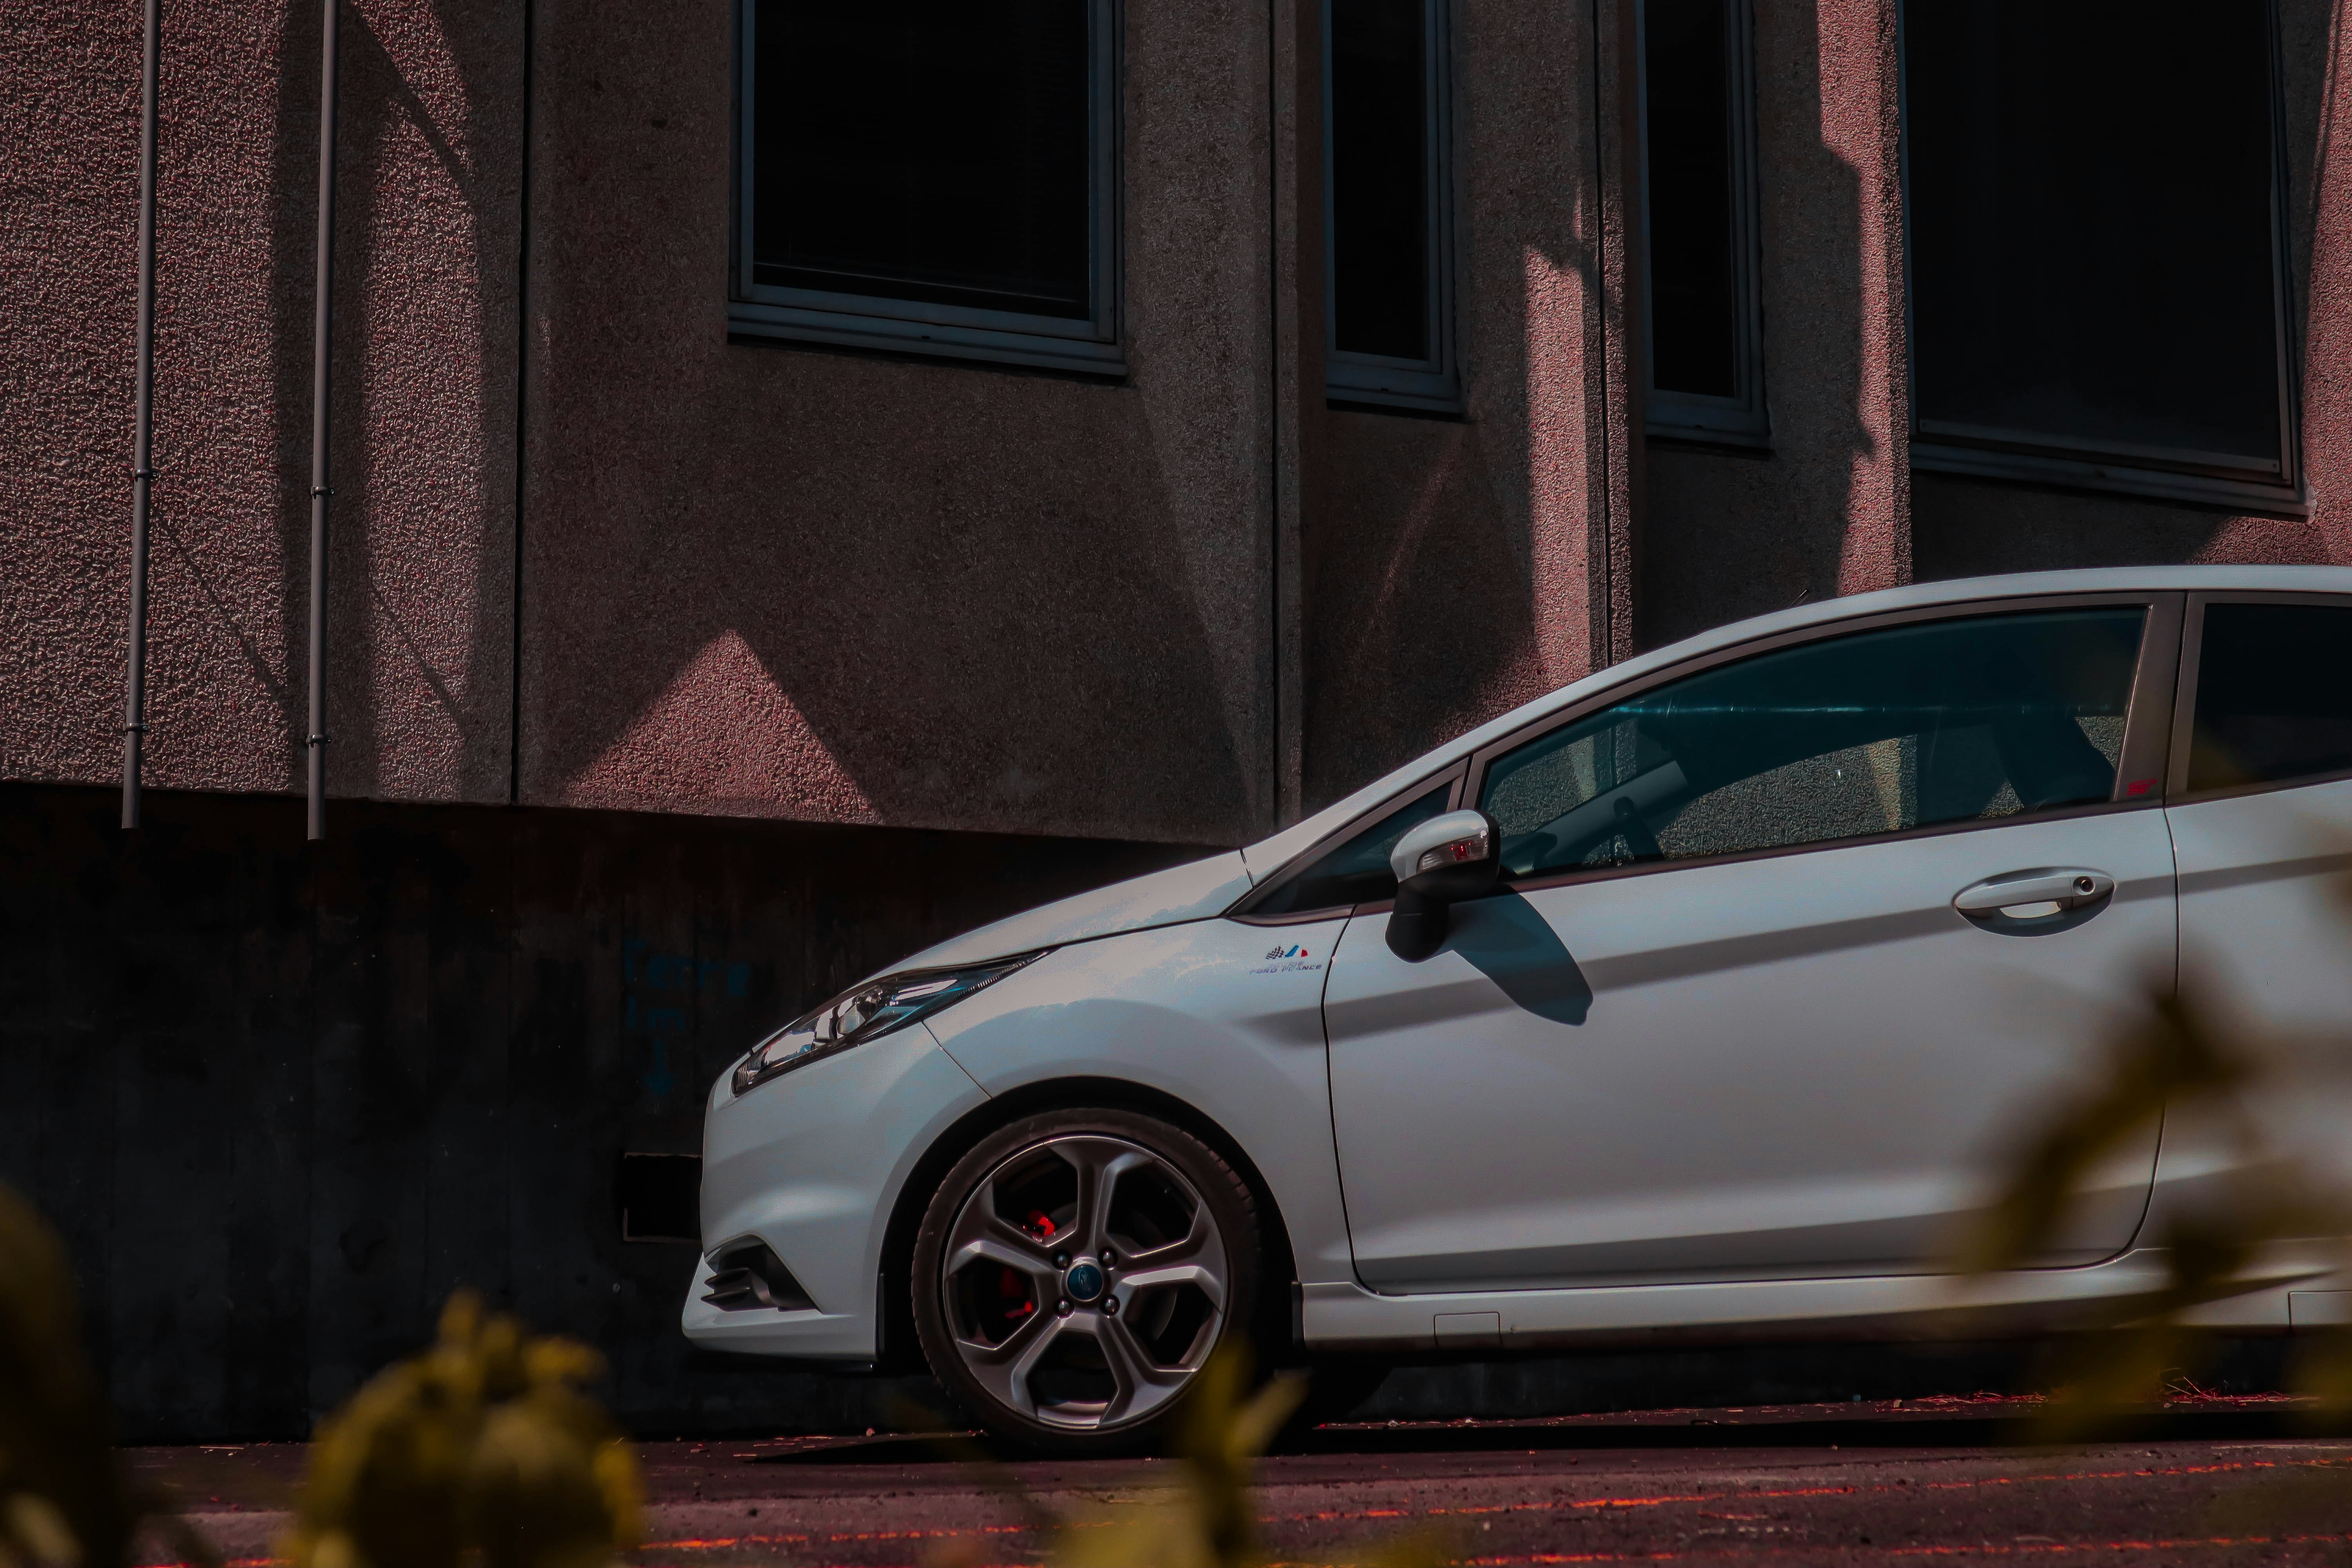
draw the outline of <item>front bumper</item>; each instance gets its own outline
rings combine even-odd
[[[802,1068],[737,1098],[725,1076],[714,1086],[707,1107],[700,1215],[703,1253],[680,1317],[683,1331],[698,1346],[743,1352],[854,1363],[873,1361],[877,1352],[877,1286],[888,1216],[914,1164],[942,1131],[988,1098],[919,1024]],[[805,1289],[814,1307],[794,1311],[752,1306],[728,1310],[702,1300],[710,1289],[710,1254],[749,1237],[766,1243]]]

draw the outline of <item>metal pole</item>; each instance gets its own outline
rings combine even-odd
[[[158,110],[160,66],[160,0],[145,0],[140,168],[141,193],[137,307],[133,478],[125,721],[122,728],[123,779],[121,826],[126,830],[140,827],[143,751],[146,604],[152,482],[152,419],[156,237]]]
[[[315,842],[324,837],[326,616],[329,480],[335,170],[337,109],[338,0],[323,0],[312,421],[308,721],[305,743],[308,762],[308,838]]]

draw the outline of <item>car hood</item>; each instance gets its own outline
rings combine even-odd
[[[931,947],[891,967],[893,972],[975,963],[1022,952],[1212,917],[1221,913],[1252,887],[1252,880],[1240,851],[1231,851],[1049,903],[986,925]]]

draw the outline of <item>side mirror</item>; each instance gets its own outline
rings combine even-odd
[[[1450,927],[1449,908],[1453,903],[1482,896],[1493,889],[1500,874],[1500,829],[1490,816],[1475,809],[1445,813],[1406,832],[1391,855],[1391,864],[1399,886],[1386,933],[1387,944],[1400,959],[1415,963],[1432,956],[1444,942]]]

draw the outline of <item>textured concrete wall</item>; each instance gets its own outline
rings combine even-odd
[[[1321,388],[1316,6],[1225,0],[1125,8],[1123,288],[1131,374],[1120,384],[729,341],[725,313],[732,5],[538,7],[527,216],[522,0],[348,0],[329,776],[338,795],[552,804],[1230,843],[1627,649],[1796,601],[1930,575],[2124,561],[2350,559],[2352,132],[2330,99],[2352,37],[2329,0],[2280,0],[2306,519],[1910,473],[1893,0],[1755,0],[1769,457],[1645,444],[1632,394],[1622,115],[1630,0],[1562,9],[1508,0],[1454,7],[1459,327],[1467,411],[1454,421],[1326,408]],[[317,15],[312,5],[230,0],[167,19],[150,782],[165,786],[278,791],[299,784]],[[0,198],[16,259],[0,275],[0,777],[101,782],[117,768],[126,576],[137,42],[134,14],[89,0],[41,0],[0,31]],[[528,216],[530,321],[518,317]]]
[[[1773,434],[1769,456],[1733,455],[1652,443],[1647,453],[1640,641],[1654,647],[1705,627],[1792,604],[1909,580],[1908,412],[1900,268],[1900,186],[1895,163],[1894,0],[1753,0],[1765,377]]]
[[[1511,0],[1502,5],[1454,6],[1456,299],[1466,410],[1459,419],[1310,407],[1318,436],[1308,466],[1305,555],[1306,795],[1310,806],[1338,796],[1463,729],[1587,672],[1609,658],[1608,488],[1610,481],[1604,318],[1610,308],[1595,116],[1594,14]]]
[[[727,341],[731,4],[726,0],[665,7],[542,7],[538,23],[525,543],[521,791],[527,801],[1235,843],[1271,826],[1270,393],[1265,16],[1241,0],[1127,8],[1124,243],[1129,376],[1123,384]]]
[[[77,1265],[97,1354],[131,1441],[301,1436],[379,1366],[429,1339],[439,1302],[461,1283],[606,1351],[614,1405],[640,1434],[875,1424],[890,1391],[694,1353],[676,1327],[695,1248],[621,1241],[614,1196],[621,1152],[698,1152],[702,1095],[759,1031],[908,952],[1029,904],[1190,858],[1168,847],[563,811],[349,803],[327,845],[301,849],[301,803],[259,796],[156,793],[141,835],[121,834],[104,790],[0,784],[0,1173],[53,1217]]]
[[[2230,509],[1908,470],[1896,130],[1891,96],[1896,54],[1889,5],[1879,0],[1754,0],[1761,191],[1766,380],[1774,432],[1769,456],[1738,456],[1654,444],[1648,455],[1642,639],[1647,646],[1790,603],[1899,581],[2055,568],[2196,561],[2343,562],[2352,555],[2352,298],[2345,281],[2352,250],[2352,123],[2329,103],[2352,45],[2330,0],[2279,0],[2293,316],[2309,516],[2233,513]]]
[[[353,0],[344,7],[331,720],[334,793],[417,799],[503,799],[509,749],[513,392],[520,163],[520,4]],[[163,56],[149,756],[152,784],[221,789],[286,789],[302,769],[318,7],[228,0],[166,9]],[[14,8],[0,36],[0,219],[11,246],[0,279],[0,777],[96,780],[119,775],[130,512],[140,41],[137,6],[54,0]]]

